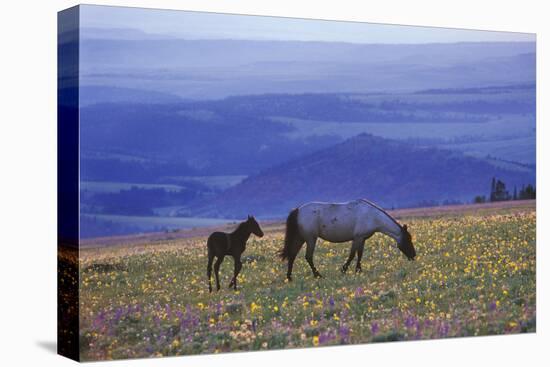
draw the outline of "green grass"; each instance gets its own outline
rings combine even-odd
[[[497,209],[478,215],[463,215],[407,220],[418,253],[417,261],[409,262],[393,246],[388,238],[377,234],[367,242],[361,275],[353,273],[353,265],[345,276],[339,270],[349,252],[349,244],[318,243],[314,260],[324,279],[314,279],[301,253],[295,265],[294,282],[284,282],[286,267],[275,254],[282,245],[282,231],[270,231],[261,239],[252,238],[247,247],[237,292],[227,289],[233,266],[231,259],[226,259],[221,267],[222,291],[209,294],[205,277],[206,255],[204,238],[186,239],[152,245],[126,246],[81,251],[80,270],[80,323],[81,355],[83,360],[94,360],[284,348],[528,332],[536,329],[535,284],[535,212],[528,208],[502,214]]]

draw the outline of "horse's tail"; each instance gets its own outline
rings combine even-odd
[[[286,230],[284,243],[284,247],[279,251],[279,255],[282,260],[289,259],[291,252],[291,247],[296,241],[297,236],[299,236],[298,221],[298,215],[299,209],[295,207],[289,214],[286,221]]]

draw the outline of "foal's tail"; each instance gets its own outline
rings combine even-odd
[[[286,221],[286,231],[285,236],[284,247],[278,253],[282,260],[288,259],[291,254],[291,247],[296,243],[296,239],[299,235],[298,222],[298,215],[299,209],[295,207],[289,214]]]

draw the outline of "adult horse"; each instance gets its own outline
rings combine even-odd
[[[264,234],[259,225],[253,216],[248,216],[247,220],[239,224],[235,230],[231,233],[219,232],[213,232],[208,238],[207,243],[208,255],[207,274],[209,286],[209,291],[212,292],[211,278],[212,268],[212,264],[215,257],[217,258],[214,267],[217,290],[220,291],[219,272],[219,268],[226,255],[232,256],[234,260],[234,275],[229,285],[229,288],[234,287],[235,291],[237,288],[237,277],[242,267],[241,256],[245,250],[247,241],[252,233],[261,238]]]
[[[364,242],[376,232],[380,232],[394,239],[397,243],[397,247],[406,255],[409,260],[413,260],[416,254],[411,237],[406,225],[402,226],[384,210],[370,201],[363,199],[342,203],[333,203],[313,202],[307,203],[291,211],[287,218],[284,248],[278,253],[284,261],[288,259],[287,280],[292,281],[292,270],[294,261],[304,242],[307,244],[305,257],[315,277],[322,277],[313,264],[313,256],[318,236],[327,241],[339,243],[353,241],[348,259],[341,269],[344,274],[357,253],[356,273],[361,271],[361,263],[364,247]]]

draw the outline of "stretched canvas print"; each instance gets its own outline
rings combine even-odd
[[[82,5],[59,12],[58,47],[58,346],[60,354],[81,361],[153,357],[536,332],[536,156],[536,36],[532,34],[101,6]]]

